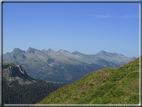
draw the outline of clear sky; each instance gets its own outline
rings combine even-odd
[[[109,52],[115,52],[130,57],[139,57],[139,3],[4,3],[3,6],[3,53],[12,52],[14,48],[19,48],[26,51],[30,47],[42,50],[43,49],[47,50],[50,48],[56,51],[61,49],[66,50],[70,52],[78,51],[85,54],[95,54],[102,50]]]

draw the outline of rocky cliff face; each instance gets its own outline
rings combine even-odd
[[[11,66],[7,67],[9,68],[3,69],[3,77],[5,77],[9,82],[14,81],[16,81],[17,80],[19,84],[24,85],[25,84],[29,84],[37,82],[36,81],[27,75],[27,74],[23,68],[24,67],[20,67],[22,66],[16,64],[16,65]]]

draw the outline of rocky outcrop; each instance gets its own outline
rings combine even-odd
[[[10,66],[7,68],[3,70],[3,78],[4,76],[7,80],[7,81],[11,82],[12,81],[16,81],[17,80],[19,84],[24,85],[25,84],[29,84],[37,82],[36,81],[30,77],[29,77],[25,71],[22,66],[15,64],[17,65],[11,66]]]

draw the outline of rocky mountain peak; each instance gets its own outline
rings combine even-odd
[[[61,49],[57,52],[63,52],[65,51]]]
[[[14,48],[13,51],[20,51],[22,50],[18,48]]]
[[[27,51],[27,53],[35,53],[37,50],[38,52],[38,50],[31,47],[29,47]]]
[[[61,49],[57,52],[60,53],[65,53],[63,52],[71,53],[65,50]]]
[[[75,51],[71,53],[74,54],[83,54],[77,51]]]
[[[50,48],[46,51],[49,53],[51,53],[56,52]]]
[[[107,52],[103,50],[98,53],[99,54],[106,54]]]
[[[20,53],[24,53],[26,52],[18,48],[14,48],[14,50],[12,52],[13,54],[18,53],[19,54]]]
[[[115,57],[116,57],[120,54],[107,52],[103,50],[99,52],[94,56],[106,57],[110,57],[108,58]]]
[[[13,81],[17,80],[19,84],[23,85],[26,84],[30,84],[36,82],[35,80],[28,76],[26,72],[23,68],[22,66],[15,64],[17,65],[14,65],[10,66],[4,69],[3,70],[3,75],[7,80],[11,82],[12,81]],[[8,64],[6,65],[8,66]]]

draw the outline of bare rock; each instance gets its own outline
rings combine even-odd
[[[18,65],[13,65],[15,66],[10,66],[7,68],[3,70],[3,75],[9,82],[12,81],[16,81],[17,80],[19,84],[24,85],[25,84],[29,84],[36,83],[36,81],[29,76],[28,76],[26,72],[23,68],[22,66]]]

